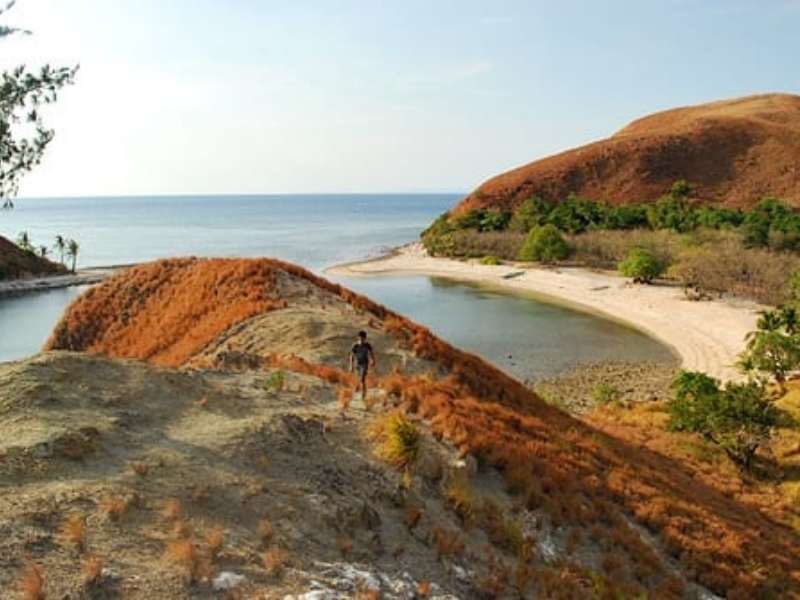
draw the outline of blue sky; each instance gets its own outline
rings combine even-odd
[[[0,68],[23,62],[81,63],[78,81],[48,115],[58,134],[41,168],[24,181],[22,195],[101,195],[106,194],[466,191],[498,172],[610,134],[633,119],[656,110],[734,96],[773,91],[800,93],[800,0],[531,1],[526,2],[408,1],[273,2],[250,0],[20,0],[5,21],[35,30],[33,36],[3,40]]]

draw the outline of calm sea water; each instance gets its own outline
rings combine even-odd
[[[321,272],[327,266],[380,253],[383,249],[414,240],[429,222],[453,204],[459,196],[445,195],[299,195],[32,199],[19,200],[14,211],[0,214],[0,234],[15,239],[20,231],[27,231],[35,244],[51,245],[57,233],[80,241],[79,266],[96,266],[139,262],[160,257],[188,255],[238,256],[276,256]],[[596,317],[529,298],[437,278],[380,276],[372,278],[338,278],[343,283],[426,325],[455,345],[478,353],[520,378],[538,378],[556,374],[580,364],[604,359],[672,361],[670,352],[662,345],[635,330]],[[82,290],[75,288],[0,300],[0,361],[16,359],[38,351],[64,309]]]

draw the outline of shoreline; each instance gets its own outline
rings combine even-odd
[[[112,266],[110,267],[91,267],[79,270],[75,273],[71,273],[64,275],[57,275],[0,281],[0,299],[5,297],[16,296],[43,291],[47,291],[76,286],[97,284],[113,274],[121,267]]]
[[[454,259],[429,257],[420,243],[412,243],[395,249],[380,257],[328,267],[324,272],[342,276],[417,275],[436,276],[500,288],[507,292],[527,294],[542,300],[590,313],[630,326],[666,345],[676,354],[682,368],[705,372],[724,381],[743,379],[735,365],[738,355],[744,348],[744,336],[755,328],[759,310],[765,308],[755,303],[736,299],[697,301],[686,300],[680,288],[663,285],[636,285],[615,274],[576,267],[552,268],[510,265],[489,266],[480,264],[477,260],[460,261]]]

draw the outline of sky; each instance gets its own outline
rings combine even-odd
[[[524,1],[364,0],[360,1],[176,0],[19,0],[3,22],[33,30],[32,36],[14,36],[0,41],[0,70],[19,64],[81,65],[75,85],[63,91],[58,104],[45,113],[56,135],[42,164],[22,181],[21,196],[137,195],[141,194],[463,192],[510,168],[611,134],[633,119],[661,109],[730,97],[774,91],[800,93],[800,0],[530,0]]]

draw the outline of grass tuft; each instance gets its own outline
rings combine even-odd
[[[85,551],[86,537],[86,525],[85,518],[76,514],[72,514],[65,519],[61,526],[59,533],[62,540],[66,543],[74,547],[79,552]]]
[[[399,412],[394,412],[379,418],[370,426],[369,433],[370,437],[377,442],[376,452],[379,457],[395,467],[402,469],[408,469],[415,463],[419,452],[420,434],[416,425]]]
[[[24,600],[45,600],[45,579],[44,574],[40,566],[32,562],[28,562],[25,567],[22,575],[18,582],[18,589]]]
[[[101,581],[104,565],[104,561],[102,557],[95,555],[89,555],[84,561],[81,568],[83,585],[87,588],[95,586]]]

